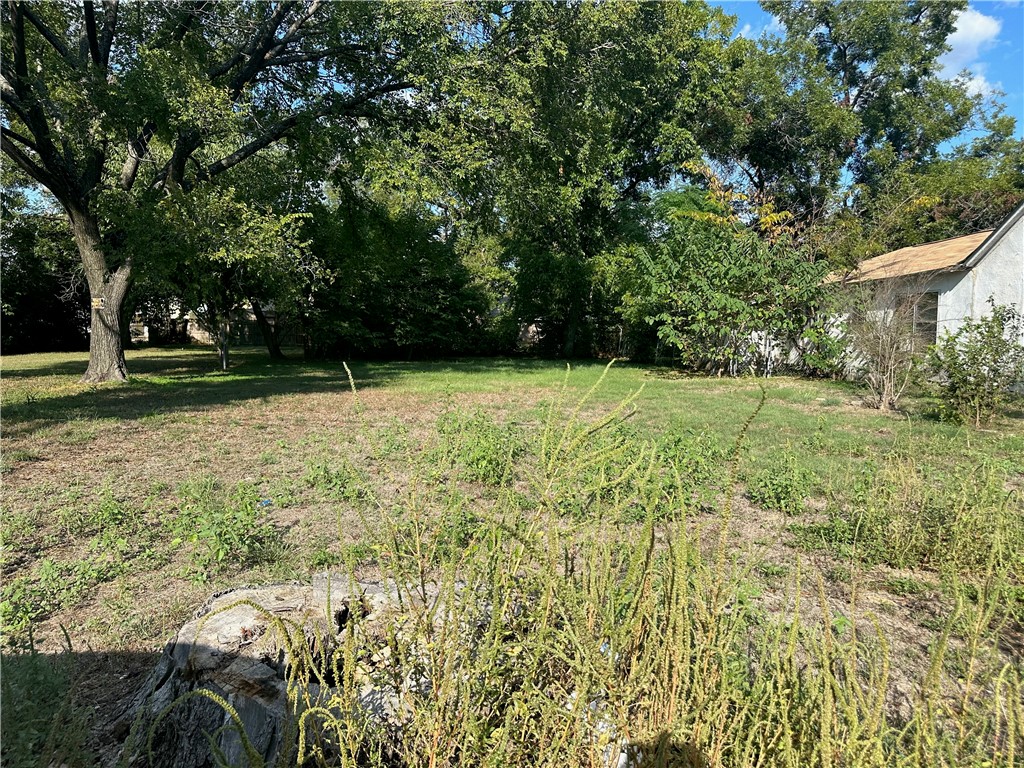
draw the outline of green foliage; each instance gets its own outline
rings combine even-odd
[[[82,558],[69,560],[43,559],[30,575],[21,576],[5,582],[0,592],[0,626],[6,645],[17,645],[25,641],[32,624],[48,617],[56,611],[73,607],[92,594],[97,585],[111,580],[124,573],[126,566],[117,550],[106,549]]]
[[[828,266],[811,261],[805,253],[784,239],[769,243],[750,231],[737,231],[731,226],[679,210],[663,236],[637,254],[638,274],[633,279],[633,289],[624,296],[622,309],[625,319],[654,325],[661,340],[677,351],[685,365],[739,374],[751,368],[766,375],[771,372],[777,358],[814,323],[827,291],[821,285]]]
[[[96,533],[113,532],[119,529],[131,530],[139,523],[139,515],[137,510],[117,499],[109,485],[104,485],[97,501],[86,506],[78,502],[61,508],[57,515],[58,521],[68,534],[75,537]]]
[[[875,187],[899,157],[917,165],[936,156],[939,146],[963,131],[980,108],[980,101],[969,95],[966,81],[943,79],[936,60],[944,53],[958,14],[966,8],[966,0],[940,3],[859,3],[842,0],[795,2],[767,0],[764,8],[781,20],[786,35],[769,41],[763,50],[749,56],[744,79],[750,109],[736,128],[737,152],[753,166],[753,192],[770,195],[805,220],[817,218],[838,187],[842,170],[852,171],[855,182]]]
[[[243,482],[229,489],[222,487],[213,476],[202,476],[183,484],[179,491],[181,498],[180,510],[172,526],[178,537],[177,542],[189,541],[196,546],[195,561],[201,570],[200,576],[232,566],[250,566],[271,561],[282,551],[281,532],[268,521],[261,505],[261,499],[254,486]]]
[[[877,472],[870,472],[858,479],[849,495],[831,502],[828,522],[797,526],[793,529],[799,542],[807,548],[825,548],[848,555],[854,554],[868,563],[884,563],[894,568],[928,567],[959,577],[980,573],[994,563],[1010,573],[1024,573],[1024,522],[1017,511],[1020,502],[1017,491],[1006,492],[1007,468],[979,458],[953,472],[922,467],[911,460],[893,457]]]
[[[721,445],[718,436],[708,431],[696,432],[690,430],[681,433],[676,431],[669,432],[657,442],[657,454],[666,464],[671,473],[682,481],[690,489],[696,493],[704,492],[701,498],[706,501],[710,500],[706,495],[707,491],[717,488],[722,479],[723,467],[728,455],[726,448]]]
[[[748,483],[747,493],[751,501],[767,509],[781,512],[788,515],[796,515],[803,511],[806,500],[811,491],[812,474],[798,462],[798,458],[787,449],[767,467],[754,474]]]
[[[308,459],[302,480],[308,486],[317,489],[332,498],[352,503],[367,498],[369,494],[364,479],[346,459]]]
[[[929,353],[929,364],[941,378],[940,395],[943,405],[953,417],[978,427],[989,422],[1007,397],[1009,388],[1024,381],[1024,318],[1013,306],[997,306],[990,300],[991,312],[980,319],[968,317],[954,333],[946,332]]]
[[[0,240],[3,244],[0,254],[0,280],[4,287],[0,308],[2,324],[2,346],[5,354],[48,351],[86,349],[88,345],[89,310],[87,297],[77,269],[78,261],[67,223],[54,213],[32,210],[23,194],[5,186],[0,193]]]
[[[595,320],[606,313],[594,262],[607,251],[639,235],[634,208],[647,185],[664,185],[684,161],[698,158],[703,140],[714,141],[733,61],[728,44],[728,22],[720,12],[703,4],[641,3],[584,3],[577,5],[514,3],[487,11],[474,29],[463,76],[445,79],[439,89],[436,117],[419,130],[421,149],[410,158],[422,166],[443,168],[442,184],[451,190],[451,207],[463,212],[460,229],[473,243],[488,248],[496,237],[503,251],[480,261],[504,271],[515,317],[524,324],[539,323],[542,349],[571,356],[587,353],[604,329]],[[382,165],[393,166],[397,148],[382,155]]]
[[[438,442],[437,451],[441,466],[453,468],[466,480],[494,485],[506,484],[514,481],[517,462],[524,450],[523,438],[513,424],[499,423],[491,416],[479,410],[469,413],[457,408],[444,411],[437,421]]]
[[[315,205],[309,228],[311,250],[329,272],[329,279],[312,286],[312,302],[302,308],[301,322],[306,331],[307,356],[430,356],[475,351],[485,342],[482,320],[488,310],[480,287],[472,283],[469,271],[462,264],[453,244],[438,238],[439,219],[420,206],[390,208],[387,199],[347,194],[334,206]]]

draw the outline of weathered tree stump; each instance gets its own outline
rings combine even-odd
[[[347,578],[320,574],[309,585],[289,584],[236,589],[212,597],[166,646],[157,665],[124,714],[124,730],[130,730],[121,758],[129,766],[174,766],[178,768],[205,768],[216,765],[215,752],[230,765],[245,765],[259,761],[272,766],[279,754],[295,749],[295,713],[289,703],[287,674],[291,663],[281,625],[304,633],[311,647],[325,653],[332,642],[337,641],[355,611],[359,611],[360,638],[377,634],[361,630],[393,621],[401,603],[394,585],[354,583]],[[359,706],[384,724],[396,707],[395,694],[367,685],[359,698]],[[303,693],[316,702],[323,693],[315,683],[304,681]],[[237,714],[238,722],[217,699],[227,703]]]

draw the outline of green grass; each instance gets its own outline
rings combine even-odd
[[[463,760],[462,764],[542,764],[560,753],[597,759],[568,697],[589,685],[603,690],[607,719],[637,741],[704,755],[714,764],[887,765],[1009,765],[1024,716],[1010,704],[1020,692],[1021,661],[1009,653],[1022,621],[1024,431],[1013,409],[982,433],[931,419],[927,400],[908,398],[904,414],[881,414],[862,407],[852,384],[779,377],[765,381],[693,378],[633,365],[573,364],[528,359],[352,364],[356,396],[341,363],[270,362],[261,351],[238,350],[226,375],[208,349],[130,351],[127,385],[80,385],[84,355],[35,355],[2,359],[4,481],[2,618],[9,650],[25,649],[33,630],[36,650],[56,652],[67,629],[75,647],[140,651],[157,647],[210,592],[241,584],[300,578],[327,567],[416,584],[474,584],[514,612],[487,617],[484,635],[470,643],[453,628],[429,648],[432,660],[466,669],[432,700],[416,700],[408,743],[391,746],[407,765]],[[395,663],[422,663],[427,638],[412,634]],[[358,723],[335,720],[322,726],[351,744]],[[897,690],[916,691],[908,713],[892,698]],[[598,651],[607,641],[619,649],[616,663]],[[885,628],[877,624],[873,605],[885,606]],[[482,607],[469,601],[463,619]]]

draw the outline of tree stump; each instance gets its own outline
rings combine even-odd
[[[216,765],[216,752],[227,765],[273,764],[280,753],[295,749],[294,712],[289,703],[287,675],[291,663],[279,622],[304,633],[312,648],[338,640],[355,611],[359,612],[360,639],[377,634],[362,629],[391,622],[401,606],[395,585],[352,582],[349,578],[319,574],[310,585],[288,584],[235,589],[212,597],[165,647],[158,663],[122,717],[123,729],[130,732],[122,753],[123,764],[131,766],[174,766],[178,768],[205,768]],[[397,707],[397,694],[366,685],[358,705],[384,724]],[[316,683],[304,683],[303,693],[316,701],[322,693]],[[238,723],[214,697],[226,702],[237,713]]]

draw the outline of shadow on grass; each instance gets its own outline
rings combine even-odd
[[[130,379],[126,384],[94,386],[69,394],[47,397],[45,392],[8,396],[3,412],[5,429],[10,436],[30,435],[53,424],[79,418],[132,420],[170,413],[201,410],[248,401],[297,394],[347,392],[351,387],[342,362],[308,362],[300,360],[271,360],[267,354],[248,350],[234,354],[234,365],[225,372],[216,369],[216,358],[203,349],[194,353],[134,355],[130,361]],[[497,378],[525,373],[557,370],[564,362],[531,359],[493,359],[471,358],[420,362],[356,362],[349,364],[357,389],[363,390],[391,385],[405,377],[428,373],[477,374]],[[62,361],[54,365],[5,371],[3,375],[22,378],[73,375],[82,369],[82,361]]]
[[[204,734],[211,734],[220,748],[241,747],[238,738],[222,726],[226,718],[220,705],[204,697],[183,698],[192,690],[207,689],[239,706],[239,702],[223,684],[226,680],[238,685],[238,677],[201,670],[190,676],[180,664],[194,652],[205,658],[221,650],[183,644],[162,653],[70,651],[53,654],[30,652],[3,654],[3,691],[2,730],[5,767],[16,768],[57,765],[67,768],[89,768],[115,762],[127,750],[138,765],[151,765],[144,755],[151,745],[156,765],[170,765],[188,759],[191,765],[212,765],[217,762]],[[707,768],[711,762],[694,744],[663,732],[625,747],[623,757],[635,768]],[[277,755],[285,722],[244,705],[239,709],[255,751],[270,762]],[[252,677],[262,686],[245,689],[250,700],[262,702],[287,681],[285,665],[264,668],[277,674],[273,684],[263,677]],[[166,711],[162,707],[170,701],[179,702]],[[153,718],[162,710],[163,715],[158,723]],[[168,678],[173,670],[178,678]]]
[[[2,686],[3,700],[1,738],[4,746],[4,767],[25,768],[43,765],[60,765],[69,768],[83,768],[101,764],[98,753],[116,751],[127,736],[130,723],[124,724],[129,704],[159,660],[160,653],[71,651],[53,654],[3,652]]]

